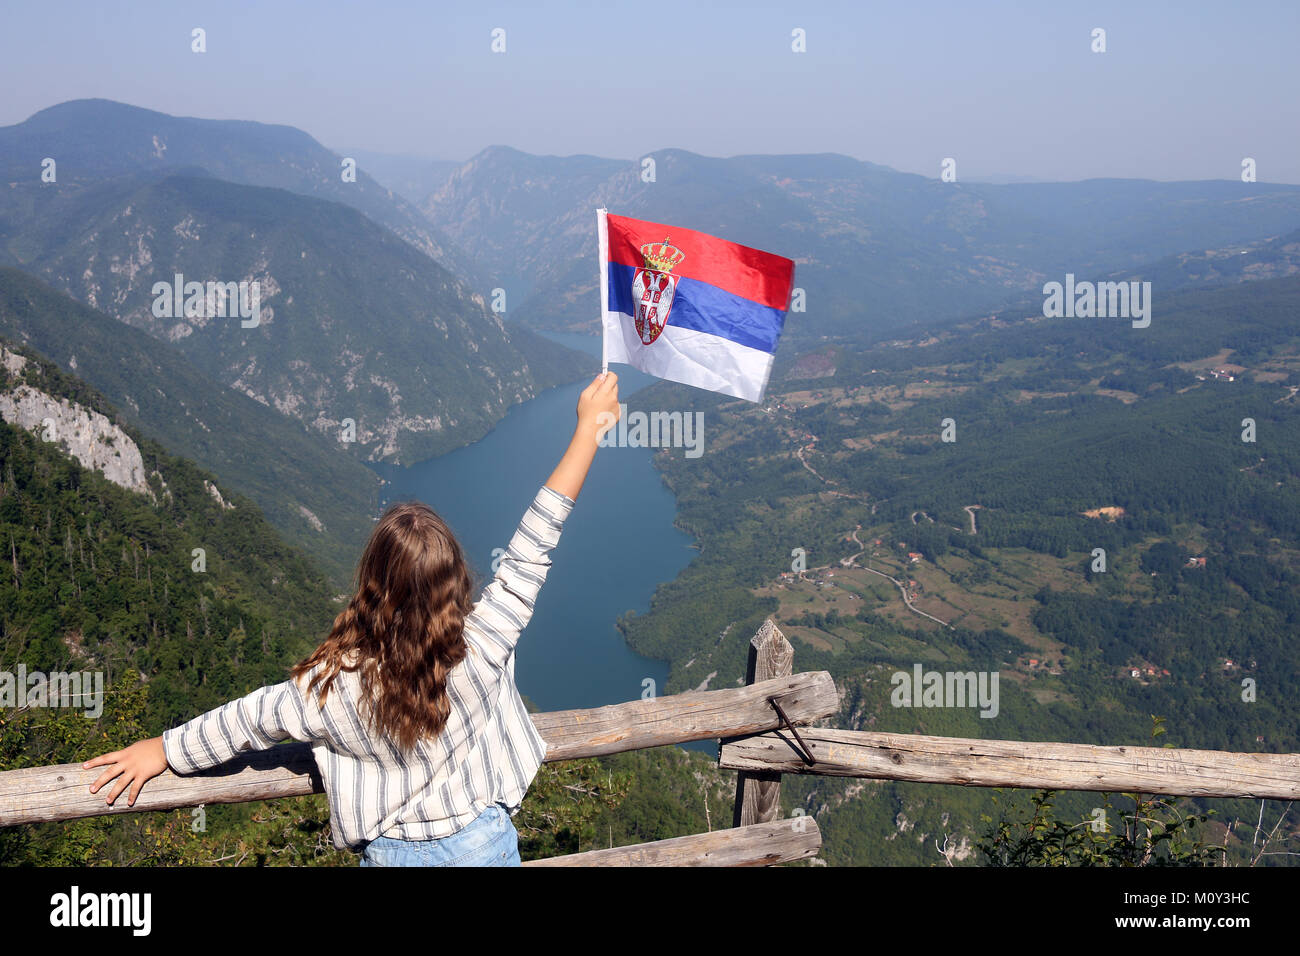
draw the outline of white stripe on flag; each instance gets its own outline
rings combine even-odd
[[[761,400],[772,369],[774,355],[707,333],[667,325],[655,342],[648,346],[642,343],[632,318],[622,313],[604,311],[604,353],[605,362],[625,363],[654,376],[757,402]]]

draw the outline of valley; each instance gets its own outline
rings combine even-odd
[[[95,668],[106,676],[105,708],[96,720],[9,708],[0,723],[0,768],[78,759],[104,741],[123,742],[277,678],[319,638],[345,599],[359,550],[384,502],[404,496],[445,503],[482,573],[516,517],[508,508],[542,473],[599,341],[554,334],[598,327],[593,212],[598,203],[656,221],[681,222],[795,259],[798,290],[764,401],[751,404],[617,370],[627,383],[623,424],[611,435],[569,539],[573,564],[558,567],[519,665],[531,704],[549,710],[600,704],[742,683],[749,635],[770,615],[794,644],[796,670],[829,670],[842,697],[833,727],[996,739],[1147,745],[1158,728],[1179,746],[1279,754],[1299,751],[1300,543],[1300,187],[1262,182],[1114,180],[1006,185],[937,181],[834,153],[713,157],[682,149],[652,150],[653,180],[630,160],[485,147],[463,162],[328,148],[294,127],[175,116],[104,100],[74,100],[0,130],[0,569],[0,653],[33,673]],[[733,782],[706,742],[544,768],[519,818],[526,856],[712,830]],[[0,855],[22,863],[350,865],[330,848],[320,799],[212,808],[213,835],[191,833],[181,812],[0,833]],[[829,865],[977,865],[989,824],[1010,805],[986,790],[786,775],[781,810],[816,818]],[[895,677],[980,674],[982,707],[898,705]],[[1255,802],[1215,799],[1209,836],[1235,863],[1250,858]],[[1103,797],[1075,792],[1059,799],[1061,816],[1082,821]],[[55,179],[40,179],[43,156],[58,156]]]

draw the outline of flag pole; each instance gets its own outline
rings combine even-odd
[[[600,295],[602,339],[602,375],[608,372],[608,361],[606,317],[608,310],[608,241],[607,210],[604,206],[597,208],[598,246],[598,287]]]

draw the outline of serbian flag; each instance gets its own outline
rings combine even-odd
[[[788,259],[687,229],[612,215],[602,208],[597,211],[600,265],[604,363],[624,363],[654,376],[758,402],[768,382],[793,285],[794,263]]]

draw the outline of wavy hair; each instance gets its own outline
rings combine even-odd
[[[445,727],[451,708],[446,686],[451,671],[467,654],[462,622],[473,606],[473,580],[461,548],[447,524],[429,507],[416,501],[390,506],[373,530],[357,567],[357,590],[346,608],[338,615],[327,638],[291,671],[295,680],[320,665],[309,681],[306,692],[317,691],[322,706],[340,671],[360,671],[362,712],[371,727],[408,753],[420,739],[436,737]]]

